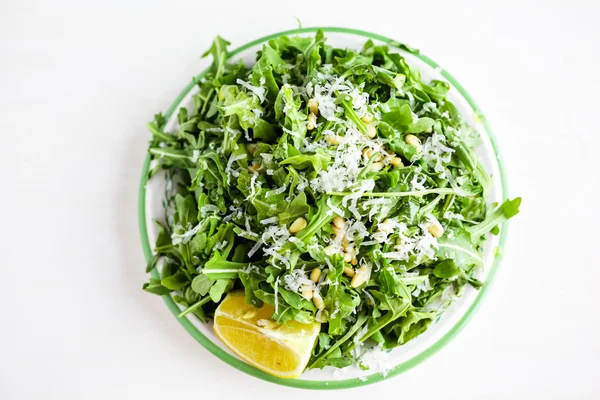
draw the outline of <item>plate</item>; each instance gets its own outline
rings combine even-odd
[[[331,367],[307,371],[296,379],[281,379],[265,373],[244,362],[228,349],[214,334],[211,323],[204,324],[191,314],[182,318],[176,317],[182,310],[169,295],[163,296],[165,303],[181,324],[197,341],[218,358],[235,368],[264,380],[288,386],[311,389],[335,389],[355,387],[381,381],[401,373],[419,364],[437,352],[454,338],[471,318],[486,294],[499,266],[499,255],[506,239],[506,227],[504,226],[499,236],[490,236],[484,251],[484,267],[477,278],[486,283],[479,291],[466,286],[463,296],[449,307],[442,316],[432,323],[427,331],[406,344],[381,355],[377,371],[371,370],[364,371],[356,367],[350,367],[340,370]],[[313,35],[319,28],[326,33],[327,43],[339,47],[358,49],[370,38],[377,44],[388,44],[393,52],[401,53],[409,63],[420,70],[424,80],[441,79],[450,83],[451,87],[448,97],[459,109],[464,119],[479,131],[483,142],[477,151],[487,171],[491,173],[494,185],[490,195],[491,202],[501,202],[507,195],[507,184],[497,145],[490,128],[480,109],[462,86],[446,71],[428,57],[418,52],[394,48],[394,40],[373,33],[346,28],[328,27],[313,27],[281,32],[257,39],[231,51],[230,56],[234,60],[241,59],[250,66],[255,60],[255,55],[264,42],[282,35]],[[152,249],[157,233],[151,219],[164,220],[163,200],[166,181],[157,176],[147,181],[147,176],[150,165],[150,158],[148,154],[144,162],[139,193],[139,223],[142,245],[146,261],[152,257]],[[167,121],[165,131],[172,131],[176,126],[177,109],[192,105],[191,97],[197,92],[197,87],[192,80],[183,90],[165,114]],[[208,70],[204,70],[195,79],[200,79]],[[159,274],[153,270],[156,279]]]

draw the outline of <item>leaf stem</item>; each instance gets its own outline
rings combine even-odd
[[[339,347],[343,344],[355,334],[358,330],[367,320],[367,314],[362,314],[358,316],[358,317],[356,322],[354,326],[350,328],[346,334],[330,347],[326,351],[320,355],[309,365],[308,369],[314,368],[318,362],[324,359],[332,353],[335,349]]]
[[[401,192],[367,192],[363,193],[360,197],[395,197],[418,196],[422,196],[430,194],[450,194],[460,196],[465,196],[462,194],[457,192],[453,189],[449,188],[439,188],[435,189],[428,189],[415,191]],[[327,195],[336,196],[346,196],[356,194],[352,192],[328,192]]]
[[[201,299],[197,302],[191,306],[190,306],[183,311],[178,315],[179,318],[183,317],[205,304],[210,300],[211,300],[210,296],[206,296],[206,297]]]
[[[171,152],[165,151],[159,148],[150,148],[149,151],[152,154],[156,156],[163,157],[168,157],[172,158],[181,159],[191,160],[191,157],[187,155],[183,154],[175,154]]]

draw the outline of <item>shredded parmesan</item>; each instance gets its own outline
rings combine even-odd
[[[446,172],[445,165],[451,161],[452,154],[456,151],[444,144],[445,140],[443,135],[435,133],[433,133],[426,141],[423,146],[423,158],[429,166],[433,167],[436,172],[443,178],[447,176]]]
[[[259,86],[261,87],[254,86],[247,82],[237,78],[236,83],[246,88],[247,89],[260,100],[261,103],[264,102],[266,93],[266,88],[263,86]],[[260,81],[261,85],[264,85],[265,81],[265,77],[261,77]]]
[[[201,224],[196,225],[195,227],[191,227],[191,224],[188,224],[188,230],[180,234],[178,234],[174,232],[171,236],[173,245],[176,245],[182,243],[187,243],[201,228]],[[175,227],[181,229],[181,226]]]

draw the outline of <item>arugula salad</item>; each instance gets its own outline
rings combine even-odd
[[[197,82],[198,92],[193,95],[193,107],[179,109],[177,127],[172,133],[164,131],[165,120],[161,113],[148,125],[152,135],[149,150],[152,162],[150,176],[162,170],[166,178],[164,222],[157,222],[158,238],[147,270],[159,269],[160,279],[151,278],[142,289],[157,295],[170,294],[183,308],[180,316],[191,314],[206,323],[229,291],[244,291],[246,303],[258,307],[268,304],[275,308],[271,320],[283,324],[293,320],[302,323],[321,322],[321,327],[307,368],[340,367],[359,364],[366,349],[374,346],[386,350],[405,344],[425,331],[468,286],[479,289],[484,283],[476,278],[483,265],[483,247],[488,233],[498,234],[499,225],[519,212],[520,197],[497,205],[486,202],[493,182],[474,152],[480,140],[477,131],[463,120],[457,109],[447,98],[450,86],[442,80],[423,81],[419,71],[389,47],[415,51],[400,44],[378,45],[368,40],[360,51],[329,46],[321,30],[313,37],[277,37],[262,46],[253,65],[228,61],[228,42],[218,36],[204,56],[213,56],[211,69]]]

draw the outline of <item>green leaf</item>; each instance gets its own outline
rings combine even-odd
[[[206,57],[209,55],[211,55],[213,59],[211,70],[215,75],[215,78],[218,79],[222,74],[225,66],[225,62],[227,58],[227,46],[231,43],[218,36],[217,36],[213,42],[209,50],[206,51],[201,57]]]
[[[162,164],[169,166],[173,166],[179,168],[186,168],[194,166],[191,161],[191,152],[186,150],[180,150],[167,147],[153,147],[149,149],[149,153],[157,160]]]
[[[348,329],[346,333],[341,337],[334,342],[325,352],[321,354],[309,363],[309,368],[314,368],[320,365],[324,360],[330,356],[341,346],[348,342],[353,335],[363,327],[368,320],[367,315],[363,313],[358,315],[356,321],[352,327]]]
[[[260,274],[255,271],[248,272],[239,272],[239,278],[241,282],[244,287],[245,295],[245,304],[251,304],[258,308],[262,307],[265,303],[254,293],[260,290],[260,283],[265,281],[266,277],[264,275]]]
[[[404,283],[400,281],[392,267],[382,268],[377,277],[380,284],[382,292],[389,296],[399,296],[410,297],[405,294],[409,291],[404,287]]]
[[[205,296],[209,291],[215,281],[209,278],[204,274],[200,274],[195,277],[192,281],[191,286],[192,290],[197,293],[201,296]]]
[[[306,169],[312,166],[315,171],[326,170],[329,164],[330,160],[330,155],[323,150],[319,149],[313,154],[308,154],[300,155],[289,157],[279,162],[282,165],[289,165],[293,166],[297,169]]]
[[[493,212],[481,223],[473,226],[468,229],[469,233],[474,237],[484,234],[488,232],[498,225],[519,213],[519,207],[521,203],[521,198],[518,197],[512,200],[507,200]]]
[[[457,276],[460,270],[456,265],[452,259],[446,259],[436,265],[433,271],[433,273],[436,277],[445,279]]]
[[[280,287],[278,290],[278,292],[283,298],[286,303],[293,307],[297,309],[301,309],[302,307],[302,298],[296,293],[287,290]]]
[[[195,200],[192,195],[182,196],[178,193],[175,198],[176,212],[176,221],[180,224],[184,231],[196,225],[198,221],[197,218],[197,208]]]
[[[379,301],[378,308],[388,312],[376,322],[370,326],[367,332],[363,336],[359,338],[359,342],[363,342],[395,320],[406,313],[411,305],[410,294],[406,293],[408,297],[402,298],[394,298],[387,296],[380,292],[373,290],[370,293]]]
[[[410,133],[415,134],[424,132],[432,128],[435,122],[433,119],[426,117],[422,117],[417,120],[417,122],[411,124],[406,132]]]
[[[158,295],[165,295],[169,294],[172,290],[162,285],[160,281],[153,278],[152,279],[151,277],[149,282],[144,284],[143,286],[143,290],[147,291],[147,292]]]
[[[429,85],[421,84],[422,88],[424,92],[428,94],[431,98],[439,102],[443,101],[446,97],[450,89],[450,85],[446,82],[438,80],[433,80]]]
[[[411,340],[425,331],[431,322],[435,319],[436,315],[435,313],[420,312],[414,311],[408,311],[406,316],[399,319],[397,324],[394,328],[400,330],[396,332],[398,339],[398,344],[404,344]]]
[[[267,89],[267,98],[272,104],[275,100],[279,91],[279,87],[273,74],[273,69],[277,68],[280,69],[286,66],[285,65],[281,66],[280,60],[276,60],[275,53],[268,51],[268,46],[264,46],[262,55],[252,69],[252,80],[253,84],[259,86],[262,81]]]
[[[233,288],[233,280],[229,279],[217,279],[211,287],[209,291],[210,298],[213,302],[218,303],[221,299],[224,294],[229,291]]]
[[[355,124],[359,131],[364,134],[367,134],[367,127],[361,119],[356,112],[353,107],[352,100],[352,96],[343,96],[338,98],[339,103],[343,109],[346,117]]]
[[[274,127],[266,121],[260,118],[256,120],[253,131],[253,138],[263,140],[269,142],[273,141],[276,137],[276,131]]]
[[[443,260],[451,260],[464,269],[468,269],[472,266],[483,265],[483,259],[482,254],[478,251],[469,238],[465,235],[459,233],[450,237],[445,234],[442,238],[438,239],[438,248],[436,251],[437,258]]]
[[[204,266],[202,273],[214,280],[221,279],[236,279],[239,273],[248,267],[249,263],[244,263],[228,261],[222,257],[219,251],[215,251],[209,261]]]
[[[390,109],[388,113],[383,114],[382,121],[385,122],[394,129],[400,132],[405,132],[411,125],[413,121],[412,112],[408,104],[404,104],[399,107],[395,107]]]
[[[188,276],[182,271],[178,271],[178,272],[161,280],[161,284],[165,287],[172,290],[179,290],[189,283]]]
[[[402,86],[405,84],[406,76],[402,74],[396,74],[391,71],[386,71],[382,69],[377,67],[373,67],[376,71],[376,78],[379,82],[387,85],[398,90],[402,90]]]
[[[301,100],[294,98],[293,92],[291,86],[285,84],[281,89],[283,107],[287,110],[285,114],[284,127],[289,131],[293,132],[292,142],[295,148],[299,148],[301,147],[307,130],[306,125],[307,116],[298,110],[301,108]]]

